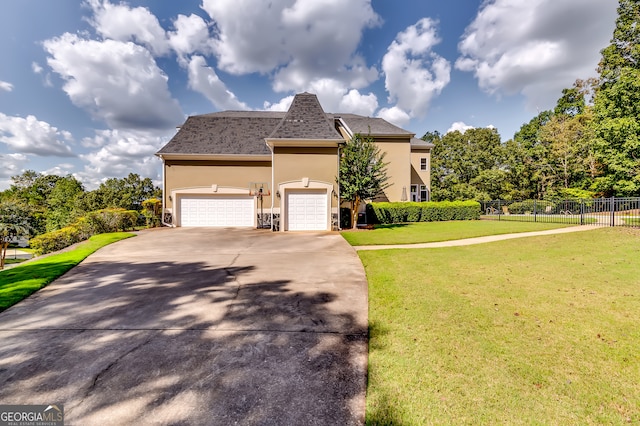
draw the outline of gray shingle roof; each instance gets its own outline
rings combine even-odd
[[[285,112],[235,111],[222,112],[189,117],[173,138],[157,154],[202,154],[223,155],[227,154],[246,155],[270,155],[270,151],[264,140],[283,119]]]
[[[426,148],[424,149],[430,148],[434,148],[435,146],[433,143],[427,142],[421,139],[415,138],[415,137],[410,140],[411,147],[422,148]]]
[[[295,96],[289,109],[283,120],[273,131],[269,136],[270,139],[284,139],[341,140],[342,138],[335,128],[332,121],[330,121],[317,99],[316,95],[304,92]]]
[[[379,118],[366,117],[354,114],[325,114],[315,94],[303,93],[295,96],[288,112],[250,111],[225,111],[189,117],[176,134],[157,154],[246,155],[270,155],[270,151],[265,142],[266,138],[276,139],[319,140],[342,140],[341,134],[335,129],[334,122],[335,118],[341,118],[353,133],[369,134],[377,136],[410,136],[414,134]],[[421,144],[415,140],[411,144]]]
[[[359,133],[363,135],[367,135],[369,134],[377,136],[394,135],[413,135],[413,133],[398,127],[388,122],[381,118],[366,117],[354,114],[339,114],[337,113],[332,116],[342,119],[354,134]]]

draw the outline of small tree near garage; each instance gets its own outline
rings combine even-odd
[[[352,139],[348,141],[342,150],[338,178],[341,199],[351,203],[351,224],[354,229],[357,224],[357,216],[360,205],[363,201],[373,199],[383,191],[390,186],[386,169],[387,163],[384,162],[385,153],[381,152],[371,137],[355,134]]]

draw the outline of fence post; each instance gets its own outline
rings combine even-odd
[[[584,200],[582,199],[580,199],[580,224],[582,225],[586,224],[584,222]]]
[[[611,202],[610,221],[610,226],[613,227],[615,226],[615,196],[612,196],[611,198]]]
[[[534,222],[537,222],[537,201],[538,200],[534,199]]]
[[[501,220],[501,216],[503,212],[502,213],[500,202],[502,201],[498,200],[498,218],[499,222]]]

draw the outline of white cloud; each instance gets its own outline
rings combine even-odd
[[[173,24],[176,31],[169,32],[169,43],[173,50],[177,53],[179,61],[183,66],[187,66],[186,56],[196,52],[207,54],[213,54],[213,39],[210,37],[208,24],[199,16],[192,13],[190,16],[178,15]]]
[[[96,131],[93,143],[88,139],[83,140],[83,145],[100,148],[90,153],[79,156],[87,163],[83,171],[77,174],[78,178],[89,188],[94,188],[109,177],[126,177],[132,170],[144,177],[149,177],[153,179],[158,179],[161,166],[159,159],[154,155],[170,138],[173,134],[161,134],[152,132],[105,130]]]
[[[528,1],[492,0],[484,3],[475,19],[467,28],[459,44],[460,56],[456,63],[456,68],[474,73],[480,88],[489,93],[498,95],[522,93],[526,98],[528,106],[533,110],[537,107],[544,109],[551,107],[560,95],[563,88],[570,87],[576,78],[585,78],[595,75],[595,69],[600,58],[600,50],[607,45],[614,28],[617,2],[597,0],[582,0],[577,7],[575,0],[532,0]]]
[[[73,103],[77,106],[86,109],[113,128],[130,129],[166,129],[174,127],[183,121],[184,117],[177,101],[171,97],[167,82],[168,78],[158,66],[147,49],[130,42],[123,42],[111,40],[99,41],[83,39],[76,35],[66,33],[61,36],[43,42],[45,49],[51,56],[47,58],[48,65],[66,81],[63,88]]]
[[[385,76],[385,85],[389,95],[389,103],[396,103],[395,107],[410,117],[423,118],[426,114],[433,98],[441,93],[442,89],[450,82],[450,63],[432,50],[440,41],[436,30],[437,22],[428,18],[424,18],[397,35],[396,39],[390,45],[382,61],[382,66]],[[396,110],[393,115],[400,116],[403,114],[398,115]],[[388,111],[383,114],[392,113]]]
[[[411,118],[405,111],[395,105],[394,107],[388,108],[383,108],[378,112],[377,116],[384,119],[389,122],[399,127],[404,127],[410,122]]]
[[[379,78],[377,69],[367,67],[363,59],[355,54],[364,30],[380,24],[380,18],[373,10],[369,0],[275,0],[267,2],[257,2],[249,0],[203,0],[203,8],[215,22],[217,34],[214,46],[220,69],[235,74],[261,73],[266,74],[275,73],[273,87],[279,92],[308,90],[311,82],[324,78],[335,79],[352,88],[362,88]]]
[[[474,126],[468,125],[465,123],[460,121],[458,122],[454,122],[447,131],[446,133],[455,132],[453,131],[458,131],[461,133],[465,133],[467,129],[468,130],[474,128]]]
[[[11,148],[20,153],[28,153],[43,156],[53,156],[70,157],[74,156],[68,144],[73,141],[72,135],[67,131],[62,131],[44,121],[40,121],[34,116],[30,115],[25,118],[20,117],[10,116],[0,113],[0,142],[7,144]]]
[[[232,93],[218,77],[214,69],[207,66],[205,59],[201,56],[196,55],[192,57],[188,65],[189,79],[189,87],[196,91],[201,93],[211,101],[216,108],[223,110],[246,110],[250,108],[244,103],[239,101],[236,96]]]
[[[169,44],[164,30],[156,17],[147,8],[141,7],[132,8],[124,3],[112,4],[107,0],[90,0],[89,3],[95,15],[90,21],[98,33],[107,38],[123,42],[132,41],[145,46],[156,55],[163,55],[169,53]]]
[[[36,74],[41,74],[43,70],[42,66],[41,66],[36,62],[32,62],[31,67],[32,67],[32,71]]]
[[[24,166],[28,162],[28,158],[26,155],[19,153],[15,153],[11,154],[0,154],[0,164],[2,164],[2,167],[0,167],[0,188],[6,188],[10,185],[4,185],[4,179],[6,179],[20,174]]]
[[[372,116],[378,107],[378,101],[376,95],[372,93],[363,96],[359,91],[352,89],[343,97],[336,112],[346,112],[363,115],[364,116]]]
[[[273,104],[265,101],[263,106],[264,110],[271,111],[287,111],[289,108],[295,96],[291,95],[286,97],[282,99],[278,102]]]
[[[0,79],[0,91],[5,91],[10,92],[12,91],[14,86],[10,83],[5,81],[1,81]]]

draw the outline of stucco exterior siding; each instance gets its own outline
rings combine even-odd
[[[338,147],[324,148],[284,147],[274,147],[274,184],[277,190],[277,185],[287,182],[302,181],[303,177],[315,182],[324,182],[333,185],[333,190],[337,192],[338,188],[336,180],[338,173]],[[331,207],[337,207],[337,197],[331,197]],[[274,201],[276,207],[280,207],[281,200],[276,198]]]
[[[206,161],[165,161],[165,205],[167,209],[173,209],[173,200],[168,199],[173,190],[203,187],[211,188],[213,184],[219,187],[242,188],[249,190],[250,182],[260,182],[271,183],[271,161],[257,162]],[[270,197],[264,197],[264,206],[270,206],[271,202]]]
[[[411,169],[412,171],[411,184],[426,185],[431,190],[430,169],[431,156],[430,151],[426,150],[424,151],[415,151],[411,152]],[[421,159],[426,157],[427,161],[427,170],[421,170]]]
[[[390,186],[384,192],[386,200],[393,202],[398,202],[402,200],[403,187],[404,188],[407,195],[411,182],[411,168],[407,166],[411,163],[411,151],[409,139],[389,139],[375,138],[376,144],[385,155],[384,161],[387,163],[387,174]]]

